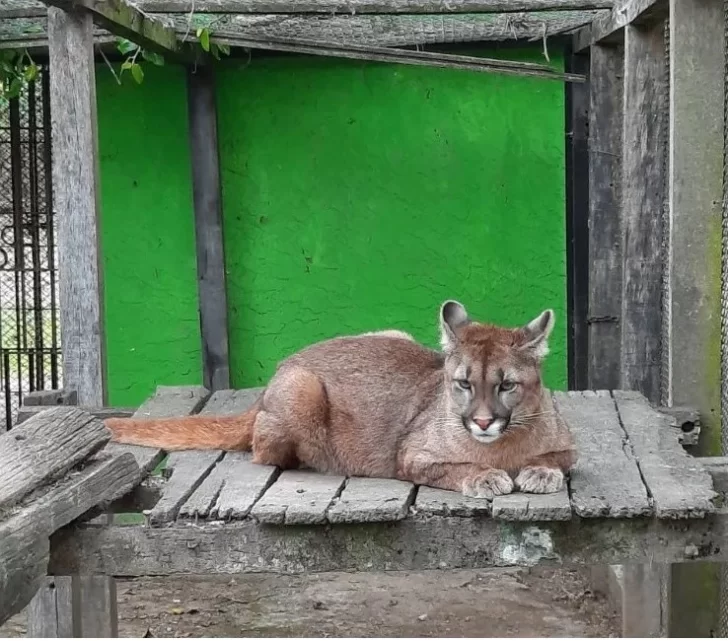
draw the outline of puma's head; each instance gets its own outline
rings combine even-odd
[[[523,327],[512,329],[474,322],[470,319],[463,305],[454,301],[447,301],[440,307],[441,343],[445,356],[445,381],[451,409],[461,418],[464,427],[477,441],[491,444],[510,429],[526,427],[539,420],[542,391],[540,369],[541,360],[548,354],[548,339],[554,324],[554,311],[548,310]]]

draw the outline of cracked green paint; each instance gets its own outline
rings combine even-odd
[[[117,85],[107,67],[100,65],[96,71],[101,185],[101,222],[109,404],[119,406],[139,405],[154,392],[157,385],[192,385],[202,383],[193,211],[187,126],[185,73],[182,67],[147,68],[147,81],[139,86],[126,74],[122,86]]]
[[[333,336],[389,327],[405,330],[433,347],[437,342],[437,311],[443,299],[456,298],[465,304],[475,318],[510,325],[525,323],[546,308],[554,308],[557,320],[545,369],[545,383],[557,389],[566,387],[566,280],[564,212],[564,85],[539,79],[437,69],[310,58],[279,57],[253,60],[247,66],[231,62],[218,72],[218,107],[228,287],[231,374],[234,387],[264,385],[281,359],[310,343]],[[540,49],[518,50],[476,52],[515,59],[542,61]]]

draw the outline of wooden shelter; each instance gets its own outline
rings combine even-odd
[[[586,2],[578,0],[320,0],[203,0],[195,3],[195,15],[216,16],[211,42],[234,47],[546,77],[566,82],[568,272],[570,386],[574,389],[623,389],[639,391],[653,403],[670,407],[693,406],[700,412],[702,453],[717,455],[728,421],[727,339],[721,317],[728,308],[728,264],[721,252],[726,239],[724,194],[725,150],[725,8],[719,0],[627,0]],[[122,0],[5,0],[0,3],[0,47],[49,49],[54,156],[65,160],[54,164],[53,186],[59,225],[60,291],[64,386],[77,392],[80,405],[92,408],[106,405],[102,301],[103,283],[98,246],[99,194],[93,47],[120,35],[181,64],[201,65],[201,73],[189,73],[188,96],[205,388],[213,392],[230,388],[226,297],[214,76],[191,44],[195,39],[187,19],[193,4],[185,0],[141,0],[135,5]],[[653,565],[625,569],[625,603],[664,604],[634,618],[625,608],[625,630],[632,634],[659,634],[689,618],[667,614],[663,593],[672,591],[671,606],[688,603],[697,634],[706,634],[709,605],[689,603],[695,581],[706,582],[701,570]],[[496,61],[420,50],[424,45],[521,39],[546,40],[559,36],[569,41],[565,74],[548,66],[507,60]],[[721,531],[690,523],[699,539],[680,540],[683,549],[657,546],[664,524],[646,527],[642,539],[633,531],[630,545],[667,564],[695,556],[717,559]],[[99,563],[77,561],[58,568],[98,572]],[[615,557],[594,557],[593,561],[620,562]]]

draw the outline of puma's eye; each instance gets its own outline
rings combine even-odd
[[[468,380],[457,380],[456,383],[461,389],[466,390],[470,390],[472,386],[471,385]]]
[[[505,380],[501,382],[500,386],[500,390],[504,392],[506,392],[511,391],[515,389],[517,385],[517,383],[510,381]]]

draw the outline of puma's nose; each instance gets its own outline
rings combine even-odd
[[[475,418],[474,416],[473,420],[483,431],[487,430],[489,426],[493,423],[494,419],[492,418]]]

